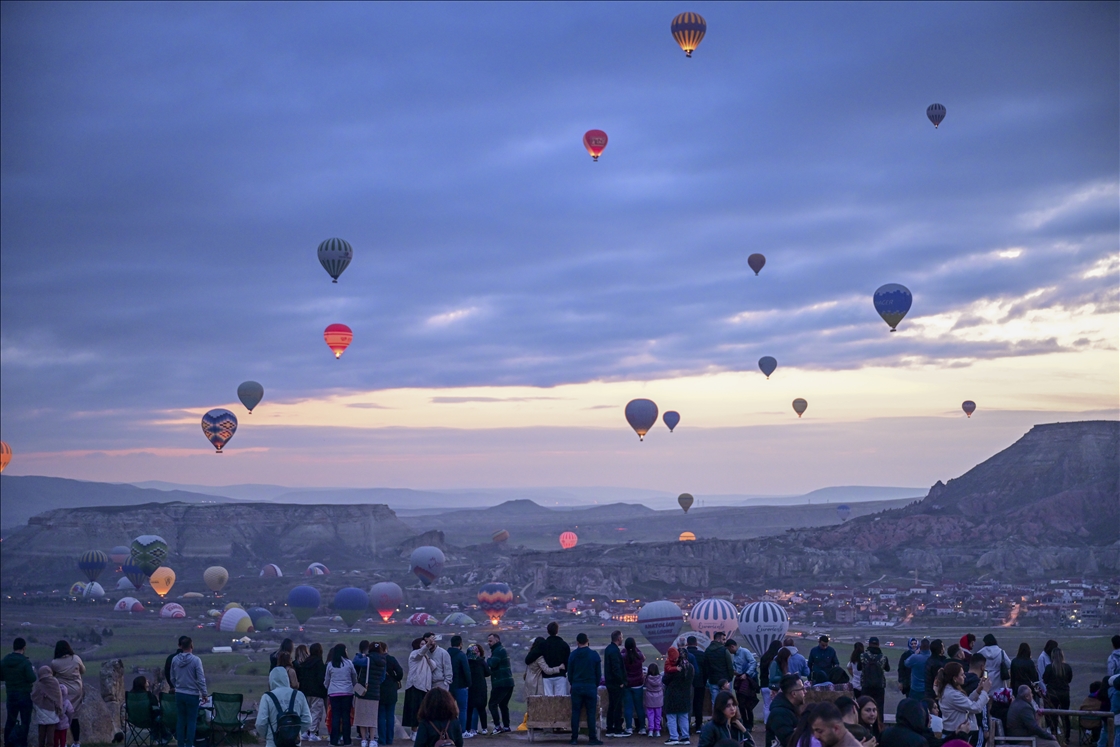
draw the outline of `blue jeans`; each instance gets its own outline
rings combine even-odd
[[[627,731],[633,726],[633,730],[638,731],[642,730],[645,726],[644,690],[642,686],[634,687],[626,686],[623,692],[624,715]]]
[[[179,747],[193,747],[195,742],[197,720],[200,706],[200,699],[198,695],[182,693],[175,693],[175,699],[177,716],[176,729],[176,739]]]
[[[468,700],[469,688],[460,688],[451,691],[458,706],[461,727],[464,732],[468,731]]]
[[[388,702],[381,700],[378,707],[378,743],[384,745],[393,745],[395,722],[395,711],[396,701]]]
[[[32,710],[32,702],[30,693],[13,692],[9,691],[7,695],[7,715],[3,735],[4,744],[14,747],[27,747]],[[15,723],[18,715],[19,723]]]
[[[589,692],[574,688],[571,693],[571,706],[572,710],[571,723],[571,742],[574,743],[578,740],[581,711],[586,709],[588,735],[589,741],[595,741],[597,737],[596,733],[597,689]]]
[[[719,686],[717,685],[708,684],[708,688],[712,705],[714,706],[714,702],[720,690]]]
[[[690,714],[686,712],[666,714],[665,718],[669,733],[670,740],[674,741],[685,740],[689,740],[689,730]]]

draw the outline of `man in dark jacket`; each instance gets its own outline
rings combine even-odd
[[[879,742],[879,747],[931,747],[930,739],[936,739],[928,727],[929,716],[926,710],[920,701],[912,698],[904,698],[897,707],[895,725],[888,728],[884,731]]]
[[[571,653],[566,663],[567,679],[570,683],[572,716],[571,717],[571,745],[578,744],[581,711],[586,710],[586,716],[589,745],[602,745],[596,734],[597,701],[598,685],[602,676],[601,660],[598,654],[589,647],[589,640],[586,634],[581,632],[576,636],[577,649]]]
[[[494,733],[510,731],[509,703],[515,686],[510,660],[498,634],[492,633],[486,637],[491,654],[486,661],[491,671],[491,691],[488,706],[494,725]]]
[[[805,687],[798,675],[788,674],[782,677],[779,684],[779,693],[773,699],[770,706],[769,717],[766,722],[766,744],[771,745],[776,738],[780,747],[792,747],[789,742],[798,724],[805,697]]]
[[[13,650],[0,661],[0,678],[5,684],[7,692],[6,700],[7,712],[3,735],[4,744],[16,747],[27,747],[32,710],[31,692],[37,677],[33,665],[25,654],[26,642],[21,636],[13,640]],[[20,724],[15,723],[18,715]]]
[[[1006,734],[1010,737],[1036,737],[1038,747],[1057,747],[1058,743],[1052,734],[1041,727],[1038,723],[1033,701],[1032,691],[1030,685],[1020,685],[1016,693],[1015,699],[1010,705],[1006,719]]]
[[[165,659],[164,672],[164,678],[169,687],[169,692],[173,695],[175,691],[171,676],[171,667],[173,660],[177,654],[181,653],[184,642],[187,638],[186,636],[180,636],[178,640],[178,646],[176,652],[172,653]]]
[[[548,666],[554,668],[567,663],[572,649],[558,634],[559,626],[554,620],[547,625],[548,636],[543,647],[545,662]],[[569,695],[568,680],[563,672],[552,675],[548,674],[543,675],[544,695]]]
[[[934,697],[935,693],[934,687],[934,683],[937,673],[948,663],[948,659],[945,655],[945,647],[942,639],[935,639],[930,642],[930,655],[926,662],[925,669],[925,687],[924,692],[927,697]]]
[[[890,671],[889,659],[883,654],[878,637],[873,635],[868,641],[868,646],[866,650],[860,657],[859,667],[861,672],[861,686],[862,694],[873,698],[876,702],[880,716],[884,713],[885,699],[886,673]]]
[[[380,694],[378,710],[378,721],[377,740],[379,745],[392,745],[394,740],[395,722],[395,708],[398,698],[398,693],[405,676],[402,666],[395,657],[389,654],[387,645],[382,643],[385,661],[385,675],[380,686]]]
[[[697,640],[695,636],[687,636],[685,651],[689,657],[693,666],[694,675],[693,680],[693,688],[692,717],[694,721],[692,731],[698,733],[702,729],[704,721],[704,704],[708,696],[706,672],[704,670],[704,652],[699,649]]]
[[[826,635],[820,635],[818,646],[813,648],[810,652],[808,658],[808,664],[811,675],[816,672],[823,672],[827,677],[834,667],[840,666],[836,651],[829,644],[829,637]]]
[[[719,684],[722,679],[732,683],[734,679],[734,667],[732,655],[727,649],[724,643],[726,636],[724,632],[715,632],[712,637],[712,642],[704,653],[704,667],[711,699],[713,703],[719,691]]]
[[[604,651],[604,675],[608,698],[608,705],[605,736],[610,737],[615,737],[623,734],[623,692],[626,682],[626,676],[622,658],[620,645],[623,639],[621,631],[616,630],[611,633],[611,641]]]
[[[452,662],[452,680],[449,689],[459,707],[460,724],[463,731],[467,731],[468,705],[469,689],[472,681],[469,663],[465,654],[462,650],[462,637],[455,634],[450,640],[450,644],[447,650]]]

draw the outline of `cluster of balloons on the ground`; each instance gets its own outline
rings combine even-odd
[[[702,599],[693,606],[687,618],[694,633],[709,637],[718,631],[730,636],[738,632],[744,637],[747,647],[757,654],[764,653],[773,640],[781,640],[789,630],[789,619],[783,608],[772,602],[764,601],[748,604],[740,611],[729,601],[722,599]],[[662,654],[678,642],[686,617],[678,605],[668,600],[659,600],[647,604],[639,610],[637,622],[647,640]]]

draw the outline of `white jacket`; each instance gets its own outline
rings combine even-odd
[[[425,646],[410,652],[408,660],[408,670],[405,688],[414,687],[424,692],[428,692],[432,686],[432,680],[435,664],[431,659]]]
[[[985,656],[986,662],[985,668],[992,685],[993,689],[999,689],[1007,687],[1008,683],[1000,676],[1001,664],[1006,666],[1009,670],[1011,662],[1007,654],[997,645],[983,647],[978,652]]]
[[[988,694],[977,687],[970,696],[961,691],[947,684],[941,696],[940,705],[943,722],[943,733],[947,735],[956,731],[961,724],[967,723],[969,732],[977,730],[976,714],[983,711],[988,701]]]
[[[324,685],[329,695],[350,695],[354,693],[354,686],[357,682],[356,671],[350,659],[342,659],[342,667],[335,667],[331,661],[327,661],[325,670]]]
[[[431,653],[430,657],[434,664],[434,668],[432,674],[432,686],[447,690],[449,689],[453,679],[453,667],[450,655],[446,649],[437,646]]]

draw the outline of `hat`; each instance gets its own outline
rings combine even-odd
[[[828,635],[824,635],[822,634],[819,638],[818,640],[822,642],[827,642],[829,641],[829,637]]]
[[[878,636],[871,636],[868,640],[868,645],[878,646],[880,642]]]

